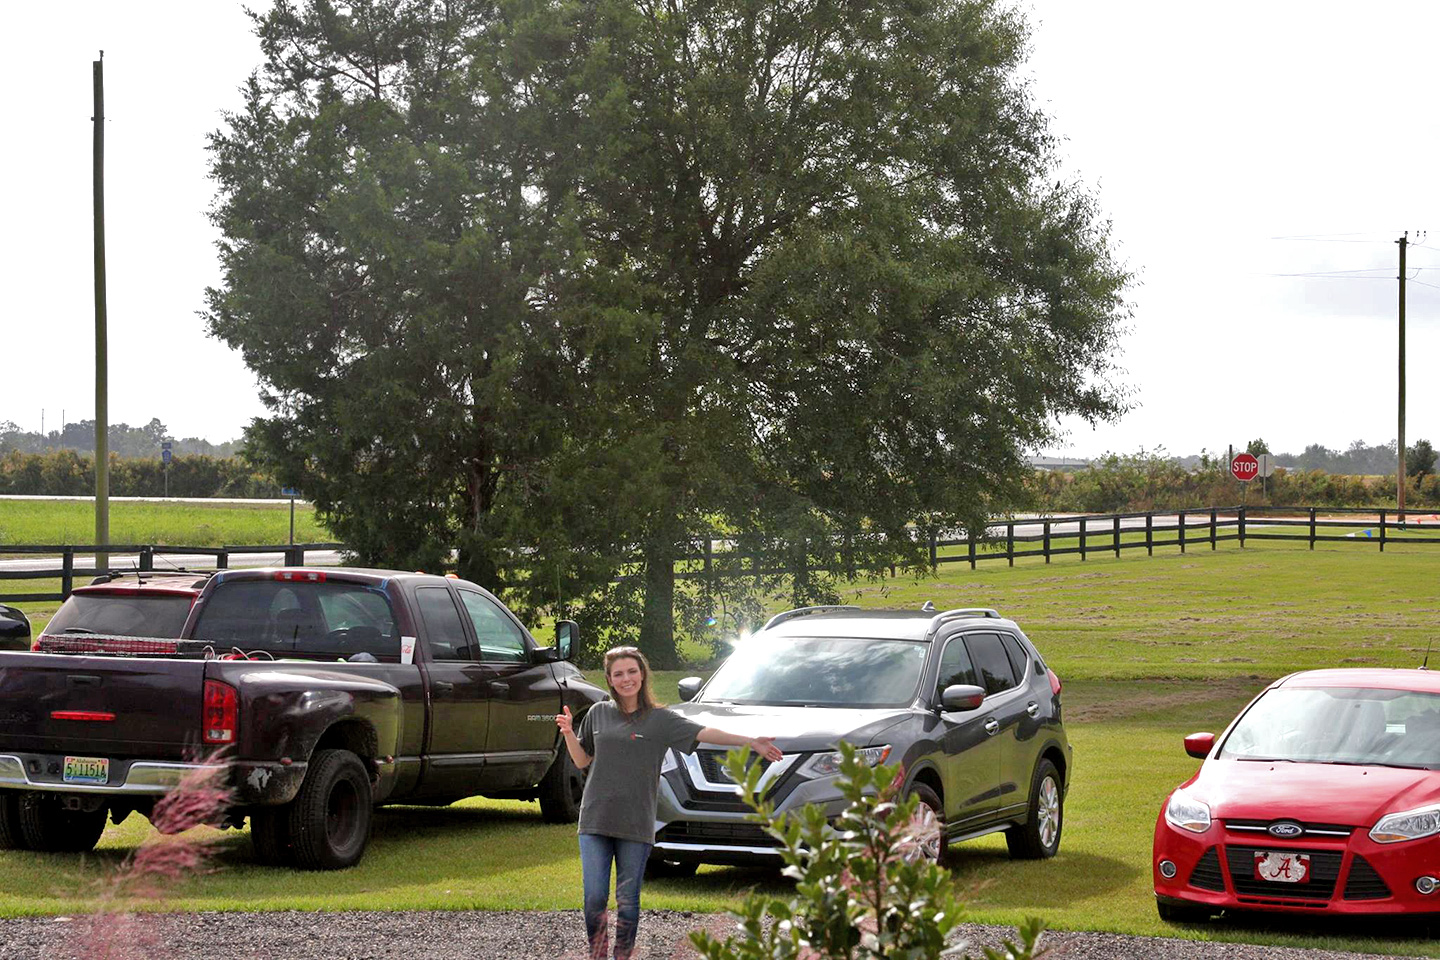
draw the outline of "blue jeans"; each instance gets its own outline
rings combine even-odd
[[[617,914],[614,953],[615,960],[628,960],[633,951],[638,927],[641,882],[652,844],[594,834],[579,834],[583,881],[584,916],[592,960],[604,960],[609,950],[608,915],[607,911],[612,860],[615,866]]]

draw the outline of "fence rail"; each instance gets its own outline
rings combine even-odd
[[[1382,553],[1387,547],[1440,544],[1440,515],[1430,511],[1398,511],[1392,508],[1247,507],[1243,506],[1081,515],[995,518],[987,523],[984,533],[928,537],[929,564],[935,571],[945,564],[968,563],[973,570],[982,562],[1003,560],[1012,567],[1017,559],[1040,557],[1048,564],[1056,557],[1076,555],[1084,562],[1093,554],[1121,555],[1123,551],[1144,549],[1149,556],[1158,548],[1217,549],[1220,543],[1235,541],[1243,548],[1249,540],[1306,542],[1312,551],[1317,543],[1374,543]],[[228,569],[233,557],[260,554],[279,555],[284,566],[305,566],[307,552],[346,550],[338,543],[199,547],[144,544],[95,546],[91,545],[0,545],[0,555],[59,555],[59,568],[15,569],[16,560],[0,561],[0,580],[61,579],[61,592],[0,594],[0,602],[51,602],[68,598],[77,577],[94,577],[103,571],[75,566],[77,553],[134,554],[134,571],[164,573],[154,565],[156,555],[213,558],[214,563],[188,572]],[[713,577],[717,560],[753,561],[748,573],[762,575],[786,572],[760,569],[756,558],[729,550],[730,542],[721,536],[692,538],[693,548],[676,559],[699,569],[679,569],[678,578]]]

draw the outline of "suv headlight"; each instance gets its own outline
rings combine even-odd
[[[1423,838],[1440,833],[1440,805],[1431,805],[1425,807],[1389,814],[1381,818],[1369,833],[1370,838],[1378,843],[1392,843]]]
[[[1165,807],[1165,821],[1176,827],[1194,833],[1202,833],[1208,830],[1211,825],[1211,816],[1209,806],[1191,797],[1183,790],[1177,788],[1171,795]]]
[[[839,751],[817,754],[810,758],[801,769],[801,773],[812,777],[831,776],[839,773],[842,755]],[[856,754],[857,759],[872,767],[884,762],[893,748],[889,745],[882,745],[857,749]]]

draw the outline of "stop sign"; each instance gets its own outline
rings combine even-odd
[[[1259,462],[1256,457],[1248,453],[1240,453],[1235,456],[1231,462],[1230,467],[1233,477],[1242,482],[1250,482],[1258,476],[1260,467]]]

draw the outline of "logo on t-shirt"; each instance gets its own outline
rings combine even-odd
[[[640,740],[645,739],[644,735],[639,733],[632,733],[629,737],[633,740]]]

